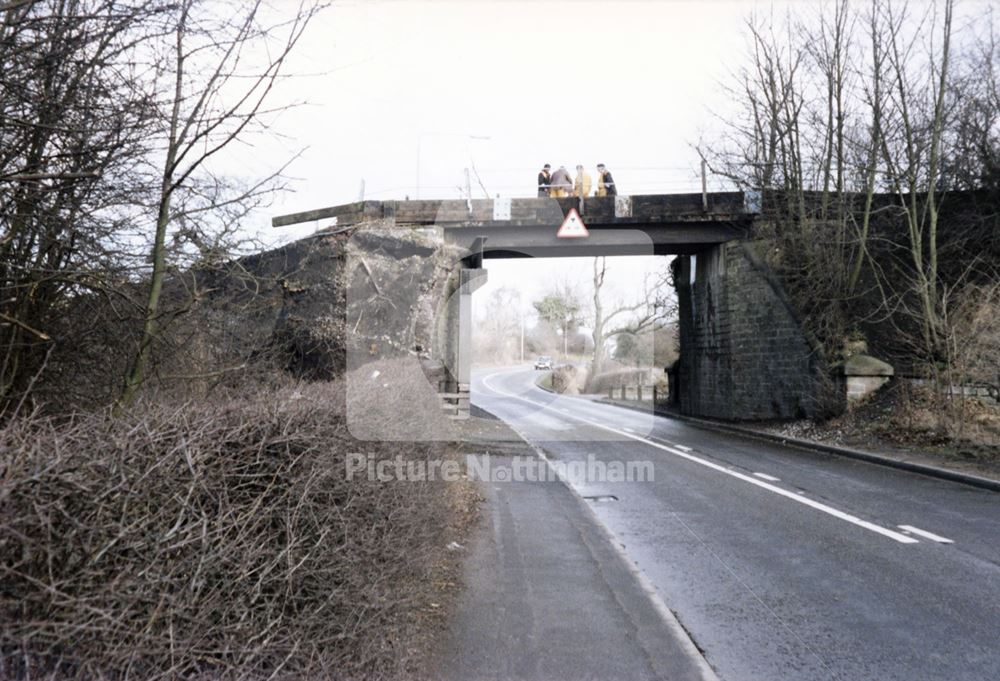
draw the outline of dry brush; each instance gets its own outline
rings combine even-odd
[[[438,484],[347,480],[344,457],[353,450],[377,456],[427,457],[430,446],[355,442],[346,431],[343,383],[339,381],[284,388],[251,396],[218,394],[201,403],[146,402],[116,419],[103,414],[77,416],[68,421],[34,416],[12,420],[0,432],[0,677],[101,678],[396,678],[413,670],[415,640],[427,635],[425,619],[436,588],[435,580],[453,511],[447,498],[458,490]]]

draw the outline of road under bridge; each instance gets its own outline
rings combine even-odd
[[[819,406],[817,377],[821,369],[815,346],[810,342],[781,287],[754,249],[754,230],[759,220],[761,196],[754,192],[719,193],[627,196],[593,198],[384,201],[365,201],[276,217],[272,224],[277,227],[306,222],[329,221],[323,228],[329,232],[376,230],[417,231],[432,235],[432,242],[455,252],[452,285],[443,309],[448,321],[431,352],[447,367],[448,379],[440,390],[454,396],[461,411],[467,409],[471,370],[472,342],[471,295],[485,281],[484,258],[612,256],[610,255],[677,255],[676,283],[680,310],[680,361],[674,372],[675,388],[670,392],[684,414],[735,419],[795,418],[815,413]],[[564,228],[568,221],[575,221],[568,237]]]

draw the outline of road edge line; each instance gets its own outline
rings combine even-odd
[[[681,421],[706,430],[731,433],[802,449],[837,455],[891,468],[898,469],[931,477],[959,483],[995,492],[1000,492],[1000,481],[988,478],[923,464],[899,460],[860,450],[808,440],[777,435],[735,425],[674,413],[628,405],[602,399],[595,402]]]

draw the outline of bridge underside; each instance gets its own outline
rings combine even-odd
[[[752,217],[725,222],[715,221],[702,224],[687,222],[625,225],[588,223],[589,237],[579,239],[561,238],[555,236],[560,224],[525,226],[457,227],[445,229],[445,241],[467,251],[476,251],[486,258],[554,257],[588,257],[597,256],[694,254],[722,243],[745,238],[750,232]]]

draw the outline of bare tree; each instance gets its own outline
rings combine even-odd
[[[184,231],[180,235],[197,244],[209,234],[214,242],[210,250],[217,251],[225,230],[197,230],[198,219],[217,211],[251,203],[262,194],[275,190],[280,171],[246,188],[233,191],[211,173],[210,162],[233,143],[266,125],[268,97],[283,73],[285,62],[319,7],[314,4],[300,4],[291,19],[266,25],[260,0],[247,5],[231,4],[232,15],[218,13],[220,8],[203,0],[182,0],[171,7],[169,22],[171,43],[161,64],[157,84],[161,117],[159,121],[162,144],[159,187],[155,201],[156,219],[150,254],[152,264],[140,343],[125,379],[120,405],[131,403],[144,380],[151,351],[161,326],[161,297],[168,266],[168,230],[173,226]]]
[[[170,316],[188,307],[199,295],[197,278],[177,283],[177,300],[164,309],[163,290],[172,268],[177,281],[180,268],[217,266],[230,259],[244,215],[281,185],[278,173],[244,183],[221,174],[218,159],[233,142],[265,129],[273,112],[266,104],[290,53],[318,6],[303,3],[288,18],[269,21],[261,6],[188,0],[176,3],[159,0],[26,0],[0,4],[0,197],[0,407],[21,400],[52,360],[58,365],[46,374],[72,382],[74,348],[95,340],[86,317],[97,305],[105,309],[88,321],[111,322],[119,328],[106,330],[109,337],[118,336],[105,353],[118,357],[93,373],[126,373],[122,405],[132,399],[146,375],[151,349]],[[132,360],[125,357],[137,319],[141,329]]]
[[[503,287],[493,290],[485,302],[475,330],[477,336],[475,345],[477,351],[490,361],[499,362],[509,361],[519,355],[519,346],[515,348],[515,342],[519,340],[522,320],[521,297],[517,290],[509,287]]]
[[[1000,191],[1000,48],[998,44],[996,13],[994,8],[985,19],[992,19],[979,22],[971,29],[976,31],[972,49],[956,55],[961,71],[954,74],[950,84],[950,94],[955,106],[951,129],[946,129],[946,141],[950,148],[942,174],[947,185],[966,190],[983,188],[995,193]]]
[[[877,185],[878,165],[883,143],[883,115],[884,97],[883,74],[885,66],[886,52],[883,42],[882,26],[879,20],[879,9],[878,0],[872,0],[867,25],[868,36],[870,40],[870,70],[864,86],[864,100],[870,112],[870,121],[867,133],[856,143],[863,150],[860,171],[863,183],[864,201],[860,219],[855,219],[853,211],[848,216],[856,228],[857,246],[847,283],[846,290],[848,296],[855,295],[865,260],[869,257],[868,246],[874,199]]]
[[[0,178],[0,407],[25,397],[58,342],[69,300],[86,292],[110,296],[127,309],[135,306],[127,287],[122,285],[135,263],[125,236],[139,191],[126,169],[141,162],[147,149],[145,142],[153,110],[148,94],[136,84],[135,64],[145,26],[163,11],[156,2],[108,0],[77,0],[70,2],[27,0],[0,5]]]
[[[716,171],[739,186],[768,190],[757,236],[810,331],[823,343],[828,360],[846,356],[872,341],[904,370],[934,376],[939,388],[969,375],[957,346],[978,347],[976,339],[962,338],[985,313],[964,303],[967,297],[987,299],[998,276],[995,219],[1000,212],[1000,93],[996,11],[946,0],[918,4],[878,0],[859,6],[836,0],[814,15],[800,9],[785,17],[754,15],[748,23],[748,57],[729,90],[746,103],[739,114],[724,122],[718,135],[698,147]],[[948,195],[955,189],[972,190],[959,202]]]
[[[624,335],[636,336],[652,329],[664,319],[669,299],[662,296],[664,290],[662,277],[656,281],[647,281],[639,301],[631,303],[617,303],[609,311],[605,309],[604,297],[607,293],[604,289],[607,272],[607,257],[594,257],[593,264],[592,293],[593,313],[592,335],[594,346],[589,375],[591,380],[595,379],[603,373],[603,364],[607,351],[608,340]]]
[[[922,97],[919,74],[913,74],[912,53],[916,47],[914,41],[903,42],[900,27],[907,17],[904,10],[897,11],[889,4],[885,12],[889,27],[887,59],[892,93],[893,117],[891,124],[894,135],[883,139],[883,158],[889,174],[889,182],[898,199],[898,204],[908,232],[912,272],[910,288],[918,301],[918,309],[907,306],[908,296],[901,297],[901,303],[918,322],[923,342],[923,355],[931,361],[940,351],[941,304],[938,276],[938,224],[940,212],[939,182],[942,163],[942,138],[948,115],[946,104],[950,76],[953,0],[945,0],[941,32],[941,47],[927,56],[928,76],[927,80],[928,96]],[[920,105],[929,100],[929,108],[923,110]]]
[[[746,104],[744,111],[734,119],[724,120],[720,138],[699,144],[698,151],[711,165],[713,172],[729,179],[740,187],[797,189],[801,172],[801,158],[798,117],[803,101],[795,80],[804,59],[804,50],[773,31],[774,17],[753,15],[746,22],[750,43],[745,65],[735,74],[735,84],[726,89],[733,98]]]

